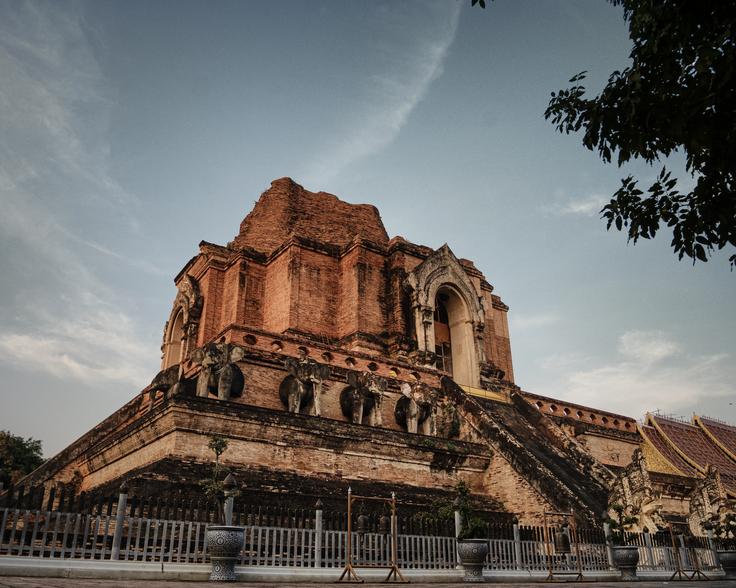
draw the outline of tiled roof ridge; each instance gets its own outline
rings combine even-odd
[[[707,417],[702,417],[694,414],[693,420],[702,430],[712,442],[716,444],[718,448],[722,450],[736,465],[736,447],[731,447],[727,446],[723,439],[721,439],[712,432],[709,428],[719,428],[724,429],[729,433],[736,434],[736,427],[733,427],[719,421],[713,421]]]
[[[677,465],[666,455],[662,452],[653,440],[651,433],[646,430],[651,429],[655,434],[659,434],[656,428],[650,425],[643,424],[639,424],[638,427],[639,432],[643,439],[645,439],[653,450],[668,464],[675,470],[681,473],[681,475],[690,477],[688,473],[683,471],[682,468]]]
[[[700,427],[688,421],[683,417],[667,416],[654,413],[650,413],[653,419],[665,421],[669,424],[677,426],[687,427],[697,429]]]
[[[699,430],[698,428],[690,424],[669,418],[648,413],[646,419],[647,423],[651,422],[652,425],[658,433],[676,453],[682,457],[686,462],[698,472],[704,473],[704,468],[684,452],[680,448],[662,429],[662,428],[656,419],[660,419],[672,424],[683,426],[687,426]]]
[[[710,435],[706,433],[702,427],[665,418],[649,413],[645,421],[652,424],[657,431],[667,441],[668,445],[701,475],[706,475],[709,466],[715,467],[721,475],[729,495],[736,496],[736,460],[731,459],[721,448],[719,444],[713,442]],[[680,443],[675,442],[673,438],[664,431],[668,427],[670,431],[679,429],[699,436],[704,443],[702,447],[693,446],[688,439],[679,439]],[[689,454],[684,450],[689,449]]]
[[[707,421],[712,424],[716,426],[723,427],[736,432],[736,425],[731,424],[724,420],[709,416],[705,415],[694,415],[694,419],[698,419],[702,421]]]

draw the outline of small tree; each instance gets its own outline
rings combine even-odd
[[[612,544],[618,546],[626,545],[626,533],[630,531],[638,522],[638,518],[634,516],[625,515],[625,507],[620,504],[612,504],[609,509],[615,514],[606,520],[610,529],[610,539]]]
[[[19,436],[14,435],[9,431],[0,431],[0,481],[7,487],[35,469],[43,463],[41,441],[29,437],[25,439]]]
[[[456,510],[460,515],[460,531],[458,535],[459,540],[474,538],[484,538],[486,534],[486,523],[480,518],[474,515],[470,503],[470,491],[465,481],[458,481],[455,487],[455,497],[453,501],[437,499],[430,506],[417,517],[424,523],[441,523],[453,518]]]
[[[486,523],[474,514],[470,504],[470,492],[467,484],[463,481],[459,481],[455,488],[457,495],[453,506],[460,513],[461,525],[461,529],[458,535],[458,540],[462,540],[476,538],[483,538],[487,535]]]
[[[212,470],[211,478],[200,481],[200,486],[203,490],[207,498],[215,503],[217,519],[217,524],[225,524],[225,518],[224,508],[225,498],[225,488],[224,479],[230,471],[220,464],[220,458],[227,448],[229,443],[228,439],[219,435],[211,435],[209,438],[208,448],[215,454],[215,459]]]

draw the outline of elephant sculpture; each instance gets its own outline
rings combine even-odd
[[[402,383],[401,388],[402,397],[397,401],[394,413],[397,424],[405,428],[409,433],[421,433],[427,435],[434,435],[434,406],[430,392],[427,387],[422,384],[414,384]]]
[[[387,386],[387,380],[371,372],[348,372],[347,379],[349,386],[342,391],[340,398],[340,403],[343,415],[356,424],[368,424],[372,426],[382,426],[382,402]]]
[[[181,376],[179,363],[160,371],[155,377],[150,384],[144,389],[144,393],[148,391],[149,397],[149,411],[153,409],[156,396],[158,392],[162,392],[164,400],[175,393],[179,386]]]
[[[320,398],[323,384],[330,374],[330,367],[310,359],[303,352],[298,359],[287,357],[285,363],[289,375],[283,380],[279,388],[279,397],[290,413],[299,414],[306,410],[312,415],[320,416]]]
[[[201,369],[197,378],[196,393],[197,397],[207,397],[211,394],[216,395],[221,400],[228,400],[242,396],[244,388],[244,375],[236,363],[244,356],[242,348],[225,343],[210,343],[192,353],[192,362],[201,364]]]

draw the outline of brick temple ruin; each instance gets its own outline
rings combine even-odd
[[[507,318],[508,307],[472,260],[458,259],[447,245],[435,250],[387,234],[376,207],[347,203],[330,194],[310,192],[286,177],[273,182],[241,224],[237,236],[225,246],[205,242],[175,278],[176,296],[164,330],[162,371],[123,407],[28,476],[23,483],[63,486],[76,493],[114,490],[124,481],[144,494],[196,490],[212,464],[208,438],[215,433],[230,439],[222,459],[243,484],[247,498],[262,505],[285,497],[296,505],[313,505],[316,499],[342,505],[348,485],[363,495],[396,493],[404,504],[426,505],[438,498],[451,498],[458,480],[466,481],[479,508],[518,517],[523,522],[538,522],[544,511],[574,510],[582,520],[600,519],[612,503],[622,503],[651,531],[673,521],[700,533],[700,520],[731,508],[736,494],[736,428],[702,416],[689,423],[650,414],[642,425],[633,418],[526,392],[515,383]]]

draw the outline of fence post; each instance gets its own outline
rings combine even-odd
[[[314,550],[315,548],[314,559],[314,567],[319,568],[322,566],[322,546],[323,514],[323,509],[322,511],[323,503],[319,498],[315,505],[315,526],[314,524],[315,533]]]
[[[665,569],[670,570],[676,570],[675,559],[678,555],[672,551],[672,545],[671,538],[669,545],[665,546],[663,550],[664,552],[664,563]]]
[[[716,548],[714,540],[714,534],[713,529],[707,529],[706,532],[708,544],[713,556],[716,569],[720,567],[720,560],[717,548]]]
[[[680,557],[680,562],[683,569],[691,566],[690,555],[687,549],[685,543],[684,536],[681,532],[678,536],[679,549]]]
[[[609,569],[615,569],[613,563],[613,555],[611,543],[611,534],[610,527],[609,523],[604,523],[603,526],[604,533],[606,544],[606,551],[609,565]]]
[[[654,562],[653,545],[651,535],[648,530],[643,533],[644,542],[646,549],[647,557],[647,561],[644,565],[654,566]]]
[[[518,521],[513,522],[514,551],[515,567],[517,570],[522,568],[522,555],[520,533]]]
[[[455,508],[454,513],[455,534],[456,542],[456,569],[461,569],[459,553],[459,548],[457,539],[459,536],[462,529],[462,521],[461,514],[459,510],[459,499],[456,498],[453,504]]]
[[[235,494],[237,490],[237,480],[233,474],[229,473],[223,482],[225,501],[223,507],[224,526],[232,526],[234,503]]]
[[[120,554],[120,548],[125,516],[125,512],[127,505],[127,485],[124,481],[120,487],[117,505],[116,522],[111,555],[111,560],[119,560]]]

